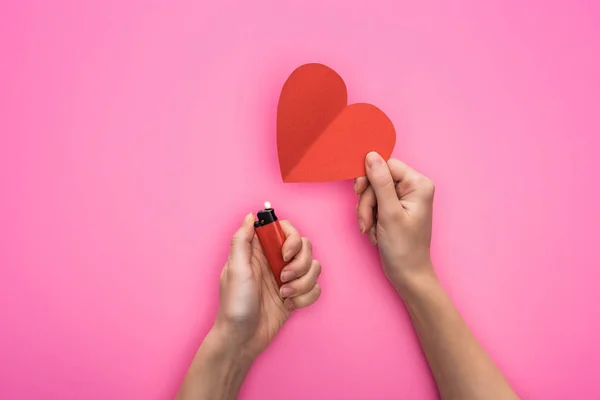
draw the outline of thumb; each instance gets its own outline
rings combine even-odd
[[[254,221],[254,216],[251,214],[247,214],[241,226],[237,231],[232,238],[229,256],[231,262],[230,264],[230,268],[242,267],[250,263],[252,252],[252,241],[254,237],[254,229],[253,225]]]
[[[398,202],[398,198],[396,193],[394,181],[392,177],[386,161],[376,152],[370,152],[366,157],[365,165],[367,177],[375,193],[377,199],[378,207],[385,210],[395,206]]]

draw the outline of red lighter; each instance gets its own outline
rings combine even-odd
[[[280,276],[283,268],[287,263],[283,260],[282,251],[282,247],[285,240],[285,236],[278,220],[275,214],[274,210],[269,202],[264,203],[265,208],[257,213],[257,220],[254,224],[255,231],[258,237],[269,265],[280,288],[282,284]]]

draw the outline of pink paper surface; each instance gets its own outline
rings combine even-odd
[[[281,86],[293,69],[306,62],[322,62],[338,71],[349,86],[349,100],[376,103],[393,120],[399,134],[394,155],[430,176],[437,183],[433,251],[438,273],[466,320],[524,399],[595,399],[600,397],[600,290],[600,178],[600,55],[600,3],[591,1],[383,1],[357,2],[337,1],[141,2],[12,1],[0,7],[0,399],[172,399],[192,356],[210,326],[217,308],[217,280],[233,233],[244,216],[267,200],[313,242],[315,256],[323,263],[322,298],[312,308],[297,311],[250,372],[241,399],[432,399],[437,394],[406,312],[380,272],[377,254],[357,228],[351,181],[319,184],[281,184],[275,138],[276,106]]]

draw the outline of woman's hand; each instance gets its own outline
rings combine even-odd
[[[280,273],[283,286],[279,289],[254,231],[254,218],[250,213],[232,239],[229,256],[221,274],[220,283],[220,302],[218,314],[213,327],[200,347],[188,371],[178,394],[177,400],[200,399],[222,400],[235,398],[253,361],[267,346],[294,310],[315,303],[322,290],[316,282],[321,270],[320,264],[312,258],[311,244],[306,238],[302,238],[293,226],[287,221],[279,222],[286,237],[282,250],[284,260],[291,260]]]
[[[227,339],[230,344],[238,347],[243,354],[253,358],[263,351],[288,318],[293,310],[311,305],[320,297],[321,289],[317,282],[321,269],[320,263],[312,258],[312,248],[309,240],[300,236],[297,230],[287,221],[279,222],[286,237],[282,250],[283,260],[291,260],[283,269],[281,273],[282,286],[279,290],[254,230],[254,218],[250,213],[232,239],[229,257],[222,272],[220,282],[220,304],[215,326]]]
[[[369,153],[366,158],[366,177],[357,178],[354,189],[360,196],[357,212],[361,231],[368,234],[372,242],[378,246],[385,272],[404,300],[436,381],[441,399],[514,399],[518,398],[494,363],[472,334],[434,274],[430,256],[434,186],[430,180],[396,159],[384,160],[376,153]]]
[[[373,151],[367,155],[365,164],[367,177],[356,178],[354,188],[360,199],[357,207],[358,221],[362,233],[367,233],[372,243],[378,246],[386,275],[398,290],[402,292],[415,276],[434,275],[430,257],[430,248],[432,225],[432,211],[434,192],[434,186],[431,180],[417,172],[400,161],[393,158],[386,162],[383,158]]]

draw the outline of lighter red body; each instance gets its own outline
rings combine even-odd
[[[255,228],[256,233],[262,246],[264,253],[273,273],[278,286],[281,287],[282,284],[280,275],[283,268],[287,263],[283,260],[282,251],[282,247],[285,240],[285,236],[278,220],[275,220],[274,222]]]

